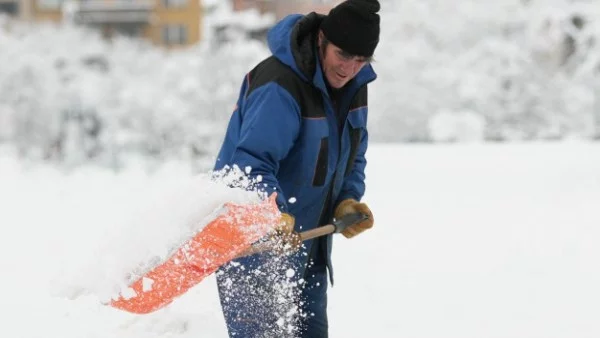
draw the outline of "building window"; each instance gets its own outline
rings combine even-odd
[[[179,8],[187,6],[188,0],[161,0],[163,7],[168,8]]]
[[[37,0],[37,4],[39,9],[54,10],[61,9],[64,0]]]
[[[164,44],[168,46],[173,45],[181,45],[186,44],[187,40],[187,27],[183,25],[175,24],[170,25],[166,25],[162,27],[162,40]]]
[[[18,4],[15,0],[15,2],[0,2],[0,13],[4,13],[13,16],[17,16],[19,12]]]

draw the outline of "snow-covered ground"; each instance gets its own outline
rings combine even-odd
[[[372,207],[376,220],[374,230],[351,240],[337,238],[334,251],[337,284],[330,291],[330,331],[332,337],[578,337],[600,337],[600,207],[600,144],[571,142],[550,144],[456,145],[374,145],[370,148],[366,202]],[[131,234],[136,223],[123,221],[134,215],[161,216],[170,208],[144,208],[163,191],[171,194],[187,182],[195,182],[190,172],[174,164],[150,175],[131,168],[118,174],[87,167],[66,175],[47,167],[27,167],[6,153],[0,154],[0,323],[0,336],[13,338],[150,337],[227,337],[212,276],[165,309],[145,316],[132,315],[101,305],[97,290],[121,262],[110,259],[143,251],[143,241],[133,241],[127,246],[112,246],[121,234]],[[186,206],[197,197],[200,203],[216,203],[224,194],[184,195]],[[149,222],[146,231],[159,234],[164,221]],[[111,247],[111,253],[98,250]]]

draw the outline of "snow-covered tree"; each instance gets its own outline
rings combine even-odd
[[[595,1],[539,0],[510,0],[495,2],[472,0],[451,1],[435,0],[422,1],[409,0],[383,2],[381,47],[376,51],[376,66],[381,78],[374,84],[370,104],[372,109],[371,122],[374,138],[387,141],[430,141],[428,122],[430,117],[442,111],[473,111],[485,117],[487,140],[534,139],[556,139],[573,134],[588,138],[594,134],[594,119],[598,120],[598,101],[600,97],[600,13]]]
[[[218,49],[209,44],[202,44],[182,51],[168,52],[148,45],[143,42],[120,38],[113,39],[111,43],[104,41],[93,31],[69,26],[39,25],[34,26],[12,22],[9,30],[0,30],[0,120],[4,126],[0,130],[0,140],[12,142],[23,155],[33,158],[52,159],[74,165],[90,160],[117,167],[133,154],[148,155],[159,160],[172,158],[189,161],[199,161],[197,165],[207,167],[216,151],[230,114],[235,104],[235,97],[245,74],[253,65],[266,56],[266,46],[256,41],[240,41],[222,44]]]
[[[454,141],[481,139],[499,141],[516,140],[560,139],[568,137],[600,138],[600,8],[591,0],[509,0],[494,2],[479,0],[408,0],[402,1],[382,0],[382,34],[373,65],[380,76],[370,89],[370,134],[373,141],[411,142]],[[1,18],[0,23],[0,142],[11,144],[24,156],[36,159],[49,159],[75,165],[91,160],[117,168],[135,156],[189,161],[199,168],[210,167],[234,105],[244,74],[269,53],[264,43],[238,37],[226,42],[208,34],[206,40],[188,49],[165,51],[138,40],[119,38],[106,42],[94,31],[68,25],[24,24]],[[232,15],[215,2],[206,22],[217,24]]]

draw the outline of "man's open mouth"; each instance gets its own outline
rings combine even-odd
[[[348,76],[344,75],[340,74],[341,73],[336,72],[336,75],[342,79],[344,79]]]

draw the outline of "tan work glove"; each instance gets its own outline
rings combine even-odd
[[[282,213],[279,223],[276,227],[271,239],[274,244],[274,251],[278,254],[286,254],[293,253],[299,250],[302,244],[300,234],[294,231],[295,219],[293,216],[287,213]]]
[[[353,199],[346,199],[338,204],[334,213],[334,217],[338,219],[348,214],[359,212],[369,216],[368,219],[356,224],[352,225],[345,229],[342,233],[346,238],[351,238],[373,227],[374,220],[372,212],[369,208],[365,203],[361,203]]]

